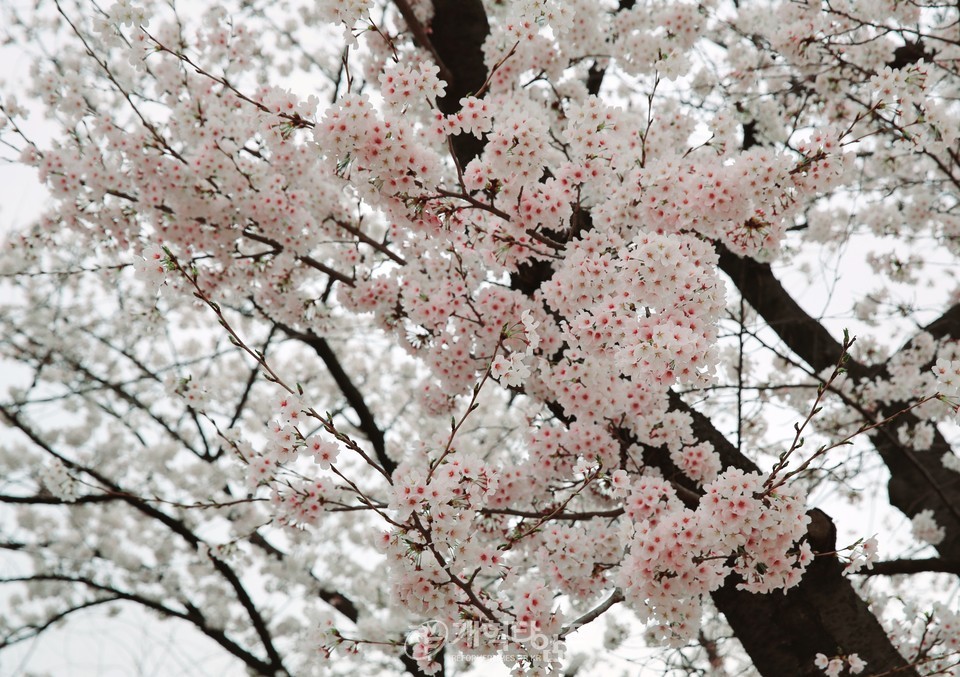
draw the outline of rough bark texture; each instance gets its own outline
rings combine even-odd
[[[756,595],[736,589],[736,580],[730,578],[722,588],[713,594],[714,603],[722,611],[759,672],[764,675],[822,677],[823,672],[814,666],[813,659],[818,652],[830,656],[857,653],[868,661],[870,674],[882,674],[895,670],[897,675],[917,675],[890,644],[878,621],[842,574],[842,565],[834,558],[818,557],[809,567],[800,584],[785,594]],[[809,534],[812,543],[818,527],[833,526],[829,518],[819,510],[812,511],[814,519]],[[814,543],[814,550],[831,550],[835,542]]]
[[[856,653],[870,662],[870,669],[879,673],[897,668],[899,676],[917,674],[895,650],[876,618],[842,572],[843,568],[835,556],[817,556],[799,584],[785,595],[777,592],[764,596],[736,589],[739,578],[732,575],[712,597],[717,607],[725,616],[759,672],[770,677],[782,675],[823,675],[812,663],[816,654],[834,655]],[[699,439],[710,441],[721,456],[724,466],[734,466],[750,472],[758,470],[757,466],[742,454],[717,430],[706,416],[688,406],[675,394],[671,400],[671,407],[683,410],[693,417],[694,429]],[[836,548],[836,530],[830,517],[820,509],[810,510],[811,520],[807,536],[815,553],[833,553]]]

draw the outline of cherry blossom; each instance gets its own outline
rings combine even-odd
[[[810,664],[827,674],[948,672],[959,654],[956,611],[918,589],[887,595],[909,551],[893,538],[858,532],[838,547],[832,502],[874,501],[909,518],[915,538],[939,551],[929,576],[957,555],[955,415],[960,407],[960,344],[952,277],[958,252],[956,7],[881,2],[808,4],[776,1],[757,12],[730,2],[326,0],[273,6],[238,1],[186,13],[170,3],[121,1],[99,11],[65,0],[30,16],[11,15],[9,43],[37,44],[29,89],[0,99],[0,138],[11,159],[33,170],[51,194],[35,225],[12,232],[0,253],[4,336],[0,356],[17,371],[0,409],[17,442],[0,450],[16,534],[4,547],[26,553],[24,573],[10,576],[31,598],[0,626],[0,645],[29,638],[57,615],[126,599],[193,626],[256,674],[308,674],[322,670],[441,674],[461,657],[499,655],[513,674],[554,674],[573,664],[563,653],[578,628],[606,617],[608,647],[622,646],[638,626],[671,668],[719,671],[751,660],[768,675]],[[901,617],[858,595],[909,599]],[[35,108],[55,130],[46,139],[27,123]],[[583,660],[600,671],[612,655],[596,650]],[[840,605],[856,622],[828,625]],[[715,641],[740,634],[742,650]],[[453,631],[484,626],[478,638]],[[836,316],[856,327],[857,343]]]

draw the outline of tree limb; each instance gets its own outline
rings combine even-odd
[[[866,576],[889,575],[898,575],[930,572],[935,573],[951,573],[960,575],[960,561],[956,560],[940,558],[929,558],[925,559],[901,559],[875,562],[870,569],[860,569],[857,574]]]
[[[359,426],[370,442],[378,461],[387,476],[391,476],[396,468],[396,463],[387,455],[384,434],[366,403],[362,393],[352,381],[340,362],[336,354],[325,339],[309,330],[297,330],[285,324],[274,321],[276,325],[291,338],[299,341],[312,348],[321,359],[340,390],[359,419]]]

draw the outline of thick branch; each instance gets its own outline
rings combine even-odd
[[[441,79],[449,83],[453,80],[453,76],[451,72],[447,67],[438,53],[424,27],[417,18],[412,8],[407,0],[394,0],[394,3],[413,34],[416,43],[422,48],[430,52],[439,70],[438,74]]]
[[[856,573],[867,576],[913,574],[920,573],[950,573],[960,575],[960,560],[952,560],[941,558],[914,559],[906,559],[891,560],[874,563],[871,569],[862,569]]]
[[[720,267],[737,287],[740,294],[763,318],[768,326],[775,331],[784,343],[816,372],[835,366],[843,347],[818,320],[810,316],[795,300],[774,275],[769,265],[736,255],[718,243],[717,248],[720,258]],[[852,377],[859,378],[867,375],[866,370],[851,359],[848,370]]]
[[[956,304],[951,307],[938,318],[924,327],[922,331],[924,331],[931,334],[936,341],[949,336],[954,339],[960,339],[960,304]]]
[[[722,588],[713,593],[714,602],[725,616],[758,670],[766,677],[822,675],[813,662],[816,654],[857,653],[874,657],[870,666],[880,671],[894,670],[903,675],[917,674],[895,650],[877,619],[843,575],[841,566],[834,556],[816,559],[807,571],[801,583],[786,594],[759,595],[737,589],[738,578],[732,575]],[[758,471],[758,467],[719,432],[708,417],[688,405],[675,393],[670,393],[670,406],[691,416],[694,431],[698,439],[711,442],[725,467],[733,466],[748,472]],[[822,533],[831,533],[832,521],[819,510],[807,537],[817,541],[817,552],[835,551],[835,542],[823,543]],[[667,455],[658,450],[644,451],[644,461],[659,466],[668,478],[676,472]],[[620,430],[620,436],[626,440],[630,433]],[[535,289],[539,285],[535,279],[530,286]],[[540,274],[550,276],[548,267]]]
[[[361,392],[352,381],[328,342],[322,337],[308,330],[300,331],[281,323],[275,324],[290,337],[302,342],[314,350],[324,363],[332,377],[359,419],[359,426],[373,447],[377,459],[388,477],[392,475],[397,465],[387,454],[384,435],[368,406]]]
[[[917,671],[894,649],[875,616],[842,574],[842,564],[834,557],[817,557],[805,573],[799,585],[784,594],[756,595],[736,589],[737,580],[731,577],[720,590],[713,594],[713,599],[728,621],[759,672],[765,676],[822,677],[823,673],[813,662],[817,653],[828,655],[858,653],[862,656],[869,656],[871,674],[918,675]]]

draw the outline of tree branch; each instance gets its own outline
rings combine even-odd
[[[373,447],[376,457],[387,477],[391,476],[396,468],[396,463],[386,454],[385,437],[376,420],[366,403],[362,393],[352,381],[326,339],[308,330],[304,331],[297,330],[285,324],[274,321],[276,325],[291,338],[299,341],[312,348],[321,359],[340,390],[359,419],[359,426]]]
[[[928,558],[926,559],[901,559],[875,562],[870,569],[860,569],[857,574],[866,576],[911,574],[931,572],[936,573],[950,573],[960,575],[960,560],[956,560],[940,558]]]
[[[0,414],[25,435],[36,445],[71,469],[88,475],[117,495],[119,499],[150,518],[162,524],[186,541],[194,550],[198,550],[203,542],[181,521],[176,519],[130,493],[95,470],[72,461],[56,451],[15,412],[5,405],[0,403]],[[227,582],[247,614],[268,656],[274,671],[279,670],[286,672],[282,659],[273,643],[272,637],[265,620],[237,575],[227,563],[215,557],[209,557],[211,564]]]
[[[188,621],[226,650],[261,675],[275,677],[278,668],[276,664],[266,662],[247,651],[231,639],[221,630],[209,626],[201,613],[190,604],[186,604],[187,612],[180,612],[143,595],[120,590],[114,587],[98,583],[86,577],[63,574],[42,573],[24,577],[15,577],[0,579],[0,583],[10,583],[40,581],[57,582],[82,585],[90,589],[107,594],[110,598],[102,600],[95,600],[58,613],[23,640],[35,636],[60,619],[71,613],[100,604],[115,601],[128,601],[153,611],[166,618],[173,618]],[[20,637],[12,642],[5,641],[4,645],[21,641]]]

